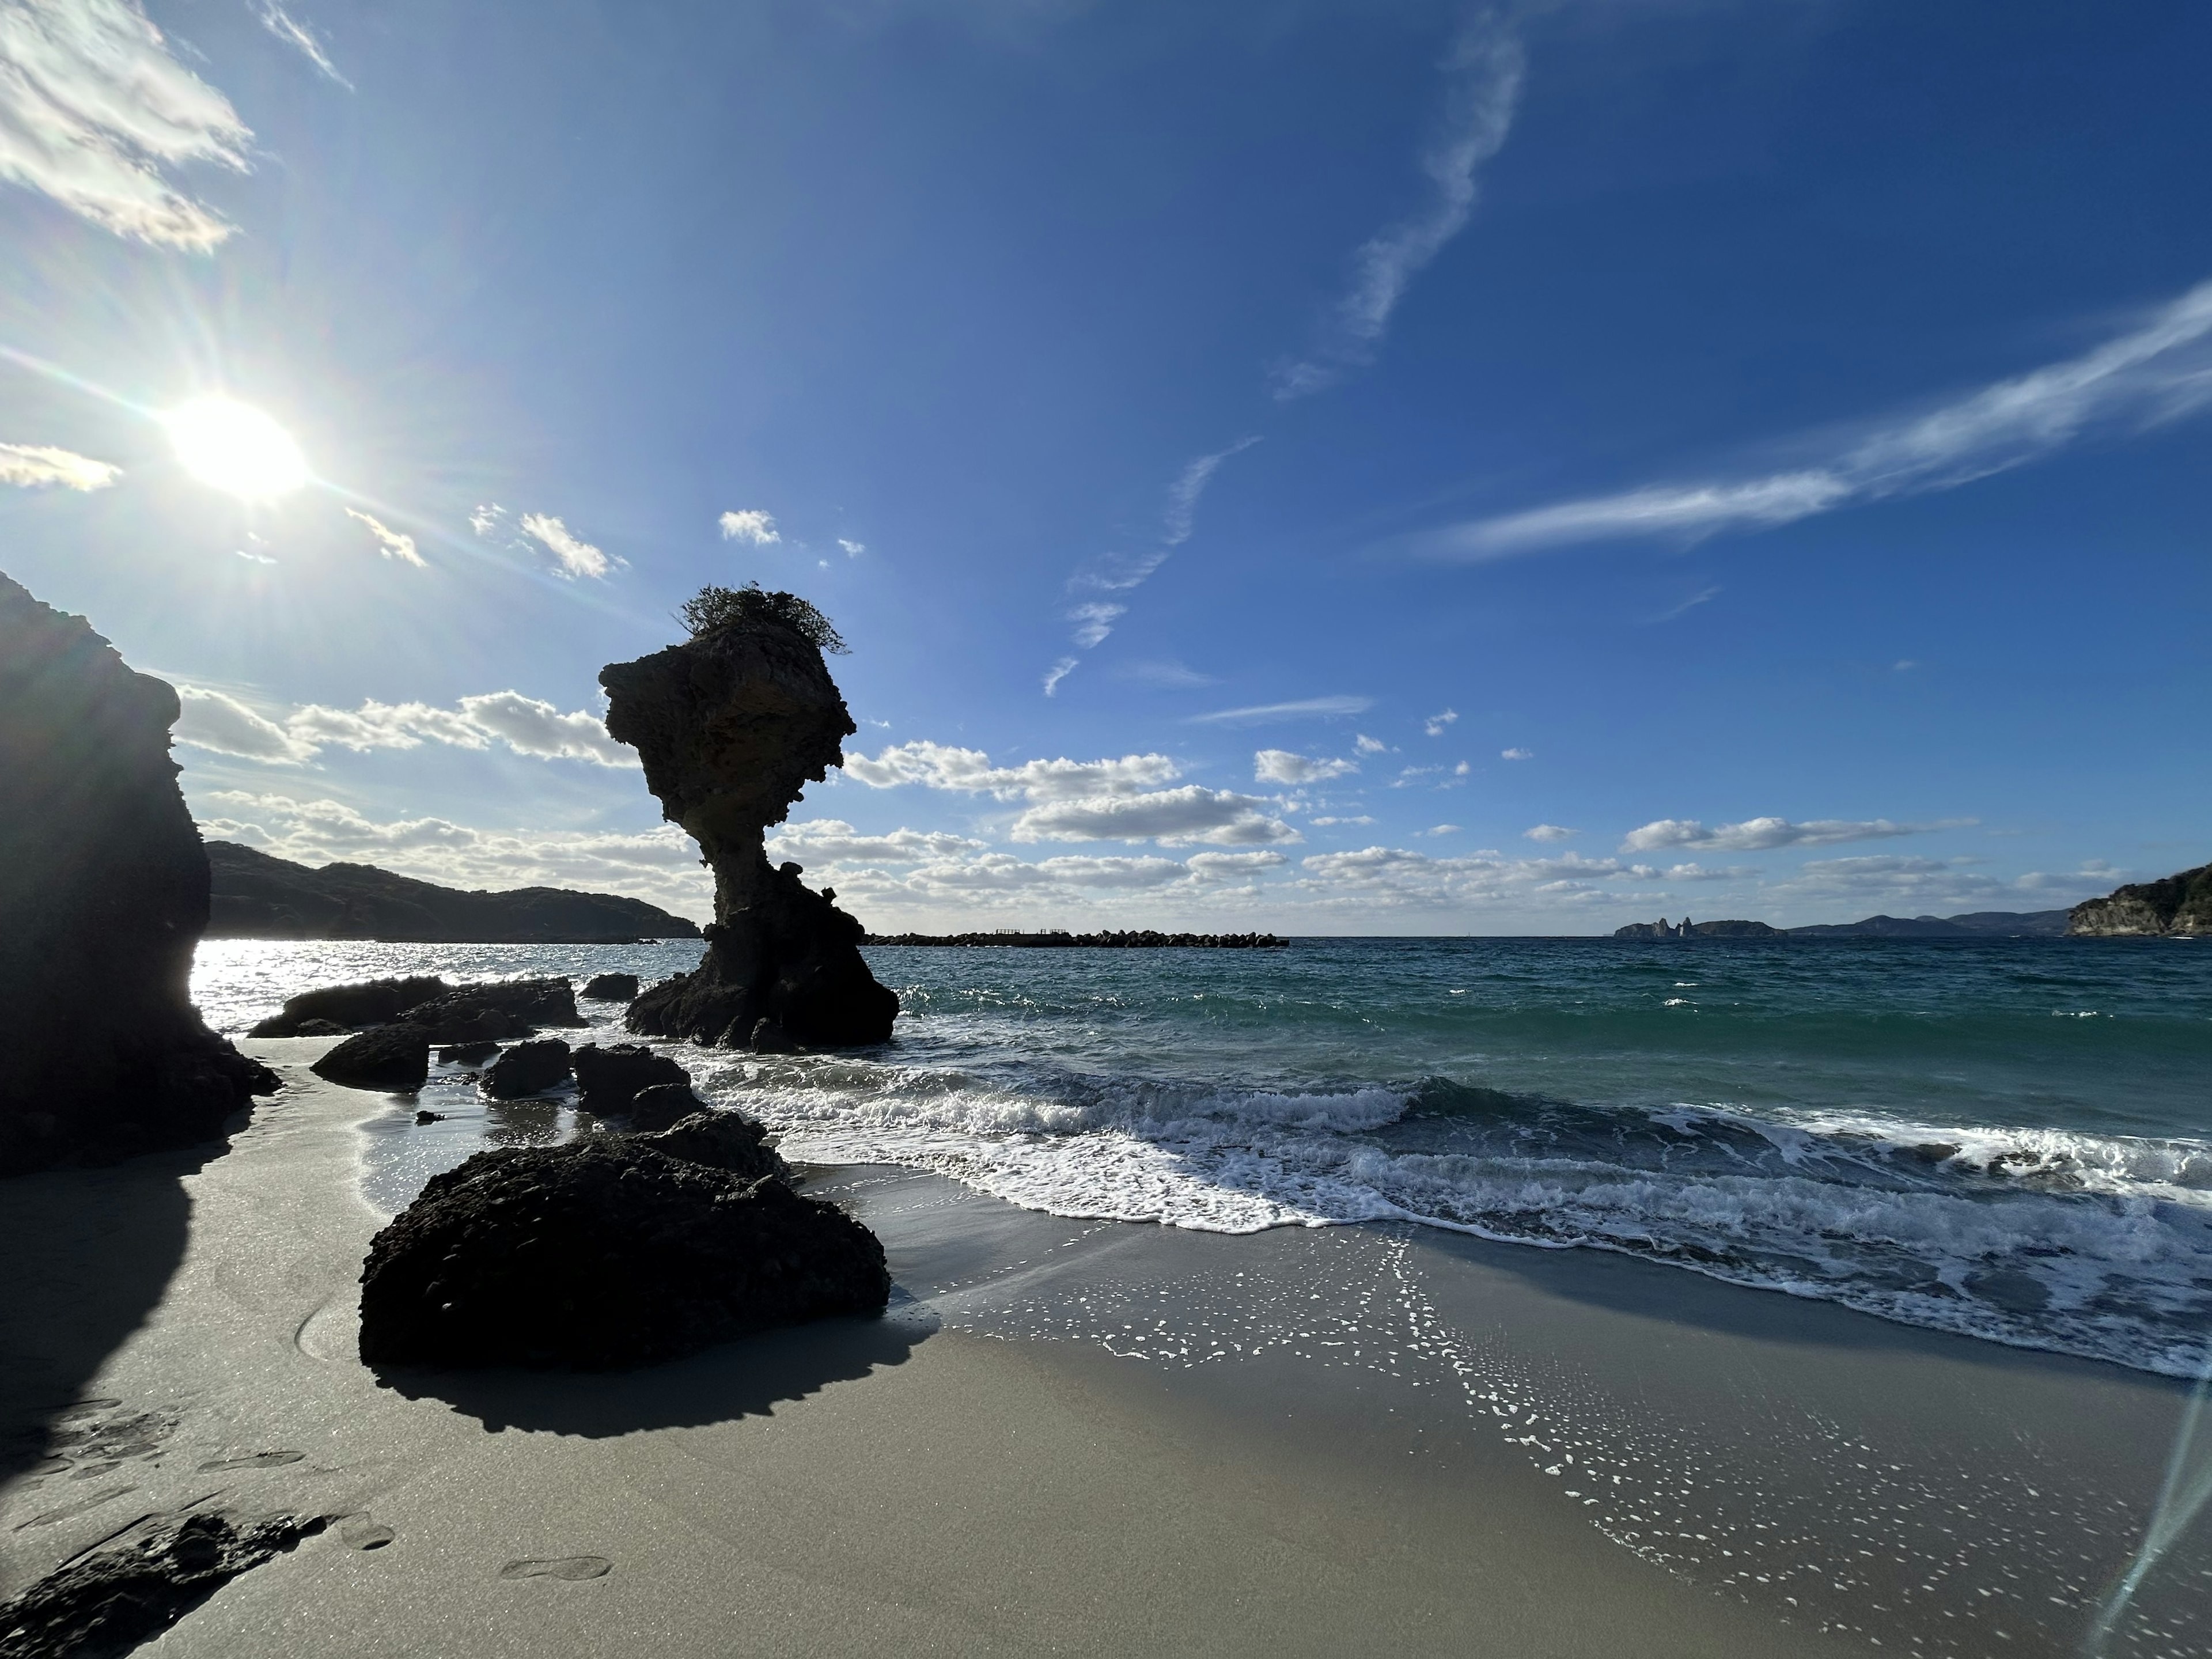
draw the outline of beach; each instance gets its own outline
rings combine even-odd
[[[19,1180],[4,1210],[7,1485],[0,1498],[0,1590],[9,1594],[147,1515],[204,1508],[344,1517],[218,1592],[159,1643],[176,1654],[1099,1652],[1780,1653],[1865,1650],[2075,1653],[2094,1602],[2136,1548],[2186,1395],[2167,1378],[1941,1334],[1588,1251],[1536,1251],[1389,1224],[1221,1235],[1037,1214],[907,1169],[815,1170],[808,1190],[846,1202],[884,1238],[897,1286],[889,1314],[757,1338],[632,1374],[369,1374],[352,1354],[355,1278],[381,1214],[362,1197],[362,1125],[400,1103],[313,1079],[308,1041],[247,1042],[288,1081],[227,1148]],[[2111,1651],[2203,1653],[2212,1586],[2203,1547],[2187,1540],[2145,1583]]]

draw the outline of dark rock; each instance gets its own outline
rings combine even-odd
[[[403,1011],[405,1020],[428,1028],[436,1042],[454,1043],[530,1036],[544,1026],[575,1027],[586,1024],[576,1011],[574,990],[567,977],[556,976],[465,985]]]
[[[681,1065],[644,1045],[623,1043],[605,1047],[587,1043],[576,1049],[572,1060],[583,1108],[602,1115],[624,1112],[641,1089],[671,1085],[689,1088],[690,1074]]]
[[[765,1128],[757,1121],[735,1111],[717,1111],[703,1108],[691,1112],[662,1132],[635,1134],[635,1142],[686,1161],[704,1164],[750,1181],[769,1176],[790,1184],[793,1173],[769,1143]]]
[[[279,1086],[276,1075],[208,1030],[189,1000],[191,962],[209,917],[210,866],[169,759],[169,729],[180,710],[176,693],[162,681],[134,672],[84,619],[52,610],[0,575],[0,1019],[5,1019],[5,1066],[0,1066],[0,1176],[76,1162],[108,1163],[149,1151],[214,1139],[234,1113]]]
[[[2070,911],[2068,933],[2079,936],[2212,936],[2212,864],[2181,872],[2155,882],[2123,885],[2108,896],[2077,905]]]
[[[880,1312],[890,1286],[880,1243],[835,1206],[799,1197],[775,1178],[750,1179],[662,1151],[643,1137],[597,1134],[555,1147],[490,1150],[431,1180],[414,1203],[375,1237],[363,1270],[360,1356],[371,1365],[563,1365],[594,1369],[635,1365],[686,1353],[745,1333],[831,1315]]]
[[[339,1036],[347,1035],[350,1028],[330,1020],[321,1019],[307,1019],[300,1023],[293,1035],[302,1037]]]
[[[453,988],[436,976],[412,976],[321,988],[287,999],[281,1012],[253,1026],[250,1035],[261,1037],[287,1037],[319,1034],[302,1029],[310,1023],[327,1024],[343,1030],[398,1021],[403,1010],[444,994]]]
[[[611,972],[595,975],[586,983],[580,994],[586,999],[623,1002],[634,1000],[639,993],[640,982],[638,975]]]
[[[523,1042],[504,1051],[483,1075],[481,1085],[487,1094],[496,1099],[513,1099],[541,1093],[571,1075],[572,1060],[570,1047],[559,1038]]]
[[[441,1064],[457,1063],[469,1066],[492,1057],[499,1052],[499,1042],[490,1040],[482,1040],[443,1045],[436,1050],[436,1058]]]
[[[682,1085],[662,1084],[642,1089],[631,1099],[623,1115],[624,1125],[630,1132],[647,1133],[666,1129],[691,1115],[708,1109],[687,1084]]]
[[[650,656],[603,669],[610,732],[636,748],[665,816],[695,837],[716,877],[715,921],[702,931],[709,945],[697,969],[648,988],[632,1003],[627,1023],[633,1031],[743,1048],[763,1018],[794,1042],[817,1048],[885,1042],[898,1007],[896,996],[877,982],[860,953],[860,923],[803,885],[796,866],[771,868],[763,848],[764,829],[784,819],[805,783],[842,763],[842,740],[856,730],[813,638],[762,611]]]
[[[754,1024],[745,1045],[756,1053],[786,1054],[802,1052],[802,1045],[795,1042],[769,1018],[764,1016]]]
[[[0,1656],[9,1659],[116,1659],[156,1638],[236,1577],[293,1548],[328,1525],[327,1517],[278,1516],[252,1521],[210,1510],[176,1516],[150,1516],[134,1524],[123,1536],[71,1561],[0,1607]]]
[[[311,1069],[326,1079],[349,1087],[404,1093],[416,1092],[423,1085],[428,1073],[430,1035],[420,1026],[402,1024],[380,1026],[358,1033],[334,1047],[313,1063]]]
[[[446,1121],[447,1115],[426,1109],[418,1109],[415,1115],[415,1122],[419,1126]]]

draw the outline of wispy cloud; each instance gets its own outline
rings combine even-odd
[[[1544,843],[1553,843],[1570,839],[1578,832],[1573,829],[1555,824],[1545,823],[1534,826],[1522,832],[1524,838]]]
[[[721,537],[726,540],[738,540],[762,546],[779,544],[782,539],[775,518],[770,513],[757,509],[725,511],[718,520]],[[853,544],[841,544],[847,546],[848,552],[854,550]]]
[[[1354,255],[1352,284],[1331,311],[1318,342],[1304,357],[1277,366],[1272,377],[1274,396],[1284,402],[1327,388],[1352,368],[1370,362],[1410,283],[1468,223],[1478,198],[1477,173],[1503,147],[1511,126],[1527,64],[1522,43],[1501,13],[1486,9],[1465,27],[1443,65],[1449,93],[1438,137],[1421,161],[1434,191],[1426,209],[1375,235]]]
[[[836,540],[838,547],[846,553],[848,557],[857,557],[866,552],[866,546],[864,543],[839,537]]]
[[[1261,749],[1255,753],[1255,781],[1296,786],[1328,780],[1359,771],[1358,763],[1346,758],[1313,757],[1279,749]]]
[[[0,175],[42,192],[70,210],[118,235],[199,252],[210,252],[234,233],[229,222],[173,185],[162,169],[201,161],[244,173],[251,133],[228,100],[173,58],[161,33],[132,0],[12,0],[0,6]]]
[[[0,483],[26,488],[40,488],[56,485],[86,493],[109,486],[122,476],[122,469],[58,447],[0,443]]]
[[[1179,689],[1194,689],[1218,683],[1215,678],[1198,672],[1178,660],[1139,660],[1123,664],[1115,671],[1118,678],[1164,688]]]
[[[1114,623],[1127,612],[1127,606],[1121,604],[1093,601],[1076,606],[1068,614],[1069,619],[1079,624],[1073,637],[1076,644],[1085,649],[1095,647],[1111,634]]]
[[[1295,842],[1302,839],[1296,829],[1267,814],[1267,803],[1255,798],[1191,785],[1176,789],[1133,795],[1108,795],[1042,804],[1023,812],[1012,827],[1011,838],[1017,842],[1043,841],[1155,841],[1169,845],[1188,843],[1253,846]]]
[[[1079,665],[1078,659],[1073,657],[1064,657],[1056,660],[1042,678],[1042,690],[1047,697],[1054,696],[1060,683]]]
[[[183,713],[175,732],[178,741],[204,750],[273,764],[303,764],[315,760],[326,746],[361,751],[416,749],[428,743],[482,751],[496,740],[520,754],[537,758],[580,760],[610,768],[633,768],[639,763],[634,750],[611,738],[599,717],[583,711],[563,713],[555,705],[510,690],[464,697],[452,708],[414,702],[390,705],[373,700],[349,710],[309,703],[274,720],[226,694],[199,687],[179,685]]]
[[[528,514],[520,517],[517,526],[524,537],[539,544],[555,560],[554,573],[568,580],[581,576],[604,580],[617,562],[598,547],[576,537],[559,517],[543,514]],[[506,511],[495,504],[478,507],[470,521],[480,536],[491,537],[505,530]],[[526,548],[528,543],[518,540],[510,544]]]
[[[427,568],[426,561],[419,555],[415,539],[412,536],[392,531],[371,514],[349,507],[344,509],[347,514],[367,526],[377,542],[383,556],[420,568]]]
[[[321,42],[309,28],[296,19],[275,0],[263,0],[258,14],[264,27],[277,38],[298,50],[326,77],[352,91],[352,83],[337,69]]]
[[[1364,713],[1374,706],[1374,698],[1357,696],[1334,696],[1219,710],[1188,717],[1188,724],[1252,725],[1299,719],[1348,716]]]
[[[1439,738],[1461,717],[1455,709],[1448,708],[1427,718],[1424,724],[1425,735],[1432,738]]]
[[[1944,820],[1929,823],[1900,823],[1884,819],[1866,821],[1818,820],[1794,823],[1780,817],[1765,817],[1711,827],[1694,820],[1656,820],[1630,832],[1620,845],[1624,854],[1662,849],[1754,851],[1791,846],[1818,846],[1858,841],[1897,837],[1972,825],[1972,819]]]
[[[1578,499],[1463,524],[1419,538],[1417,550],[1441,558],[1477,562],[1591,541],[1655,536],[1691,541],[1724,531],[1768,528],[1863,502],[1954,488],[2044,458],[2103,424],[2150,428],[2195,413],[2212,403],[2212,282],[2204,283],[2161,307],[2136,326],[2081,356],[1998,382],[1919,416],[1879,424],[1825,461],[1746,479],[1648,486],[1620,494]]]
[[[1258,435],[1249,435],[1223,450],[1198,457],[1189,463],[1170,489],[1164,520],[1164,545],[1171,549],[1188,542],[1194,532],[1197,505],[1214,474],[1224,461],[1262,441]]]

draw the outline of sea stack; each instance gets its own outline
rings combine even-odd
[[[633,1003],[626,1020],[632,1031],[759,1050],[861,1045],[888,1040],[899,1004],[874,978],[860,953],[862,925],[802,884],[799,865],[769,866],[763,847],[765,829],[783,820],[805,783],[842,764],[842,742],[857,729],[823,661],[823,647],[842,648],[833,629],[805,600],[754,589],[708,589],[685,610],[694,636],[685,643],[602,670],[610,733],[636,749],[665,817],[696,840],[715,877],[715,915],[699,968],[648,989]]]
[[[214,1139],[231,1114],[278,1085],[273,1074],[207,1029],[189,999],[191,959],[210,915],[210,866],[178,785],[168,745],[179,699],[166,682],[132,671],[84,618],[56,611],[0,574],[0,776],[9,799],[0,815],[0,1020],[5,1020],[5,1066],[0,1066],[0,1176],[74,1163],[100,1163]]]

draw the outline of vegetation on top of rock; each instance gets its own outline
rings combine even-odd
[[[787,592],[764,590],[755,581],[736,590],[708,584],[680,607],[678,617],[695,639],[731,632],[755,631],[766,627],[779,627],[797,633],[826,653],[846,654],[850,650],[830,621],[811,603]]]
[[[2212,864],[2181,872],[2154,882],[2123,885],[2105,897],[2087,901],[2072,908],[2068,931],[2076,936],[2212,936]]]

